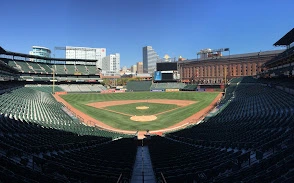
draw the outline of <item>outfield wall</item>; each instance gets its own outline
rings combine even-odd
[[[179,92],[179,89],[167,89],[164,91],[169,92]]]

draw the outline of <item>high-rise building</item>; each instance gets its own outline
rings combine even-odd
[[[143,62],[137,62],[137,74],[143,74]]]
[[[116,54],[111,54],[107,56],[102,59],[102,70],[107,71],[112,71],[119,72],[120,70],[120,54],[118,53],[114,53]]]
[[[137,65],[132,65],[131,67],[131,71],[132,73],[136,73],[137,71]]]
[[[153,46],[146,46],[144,47],[143,48],[143,72],[146,73],[152,74],[156,69],[156,63],[159,59],[159,57],[157,53],[156,53],[152,47]]]
[[[66,46],[66,58],[69,59],[90,59],[97,60],[96,65],[98,68],[102,68],[102,60],[106,55],[106,48],[96,48],[82,47],[78,47]]]
[[[32,51],[29,52],[30,55],[32,55],[44,57],[50,58],[51,56],[51,50],[49,48],[38,46],[32,46]],[[30,61],[34,61],[34,62],[38,61],[39,62],[45,62],[45,60],[37,59],[34,58],[30,58]]]

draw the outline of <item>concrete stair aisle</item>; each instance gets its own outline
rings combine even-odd
[[[156,180],[153,169],[148,146],[138,146],[137,151],[136,160],[134,166],[133,172],[131,180],[131,183],[143,183],[141,182],[148,183],[156,183]]]

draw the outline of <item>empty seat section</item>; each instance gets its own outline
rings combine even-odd
[[[47,128],[51,128],[60,129],[84,135],[91,135],[106,136],[115,138],[120,137],[129,137],[130,135],[121,134],[116,132],[104,131],[97,128],[85,125],[78,120],[77,117],[74,118],[69,115],[61,104],[55,100],[48,90],[45,92],[28,87],[20,87],[22,88],[15,89],[8,93],[0,94],[0,114],[4,116],[22,121],[26,121],[39,124]]]
[[[65,67],[65,65],[56,65],[54,66],[55,68],[55,74],[58,74],[56,75],[61,74],[66,74]]]
[[[132,169],[136,152],[136,145],[132,139],[124,139],[113,141],[109,138],[103,137],[83,135],[78,135],[74,133],[48,128],[44,128],[38,124],[25,121],[20,121],[0,115],[0,148],[1,152],[0,161],[0,181],[3,182],[90,182],[116,182],[121,175],[124,180],[130,180]]]
[[[24,71],[24,73],[35,73],[35,71],[34,71],[32,66],[30,66],[27,62],[21,61],[15,61],[15,63],[19,66],[22,71]]]
[[[38,64],[43,71],[44,72],[50,74],[52,73],[52,66],[50,63],[49,65],[44,63],[38,63]]]
[[[185,87],[187,85],[183,83],[170,82],[166,82],[168,83],[153,83],[150,88],[150,90],[158,90],[173,89],[181,89]]]
[[[86,69],[85,65],[76,65],[77,72],[79,72],[83,75],[85,75],[89,74],[88,70],[87,72]]]
[[[28,65],[37,73],[44,73],[45,72],[40,66],[38,63],[31,62],[27,62]]]
[[[150,91],[150,87],[152,83],[151,81],[129,81],[127,84],[127,91]]]
[[[99,71],[96,66],[86,66],[86,69],[90,75],[94,75],[99,74]]]
[[[75,74],[73,73],[77,72],[76,66],[74,65],[66,65],[66,73],[69,74]]]
[[[282,171],[281,174],[271,174],[264,170],[274,165],[273,161],[283,164],[288,164],[283,162],[283,155],[287,156],[293,147],[293,142],[292,137],[294,121],[294,96],[274,88],[261,85],[255,78],[237,78],[230,81],[220,105],[227,103],[226,107],[219,113],[215,116],[205,120],[199,124],[183,130],[167,134],[165,134],[165,137],[200,148],[217,149],[227,152],[243,152],[236,159],[236,163],[230,159],[226,160],[225,167],[218,167],[210,166],[209,171],[204,171],[205,176],[208,177],[208,181],[232,182],[244,180],[246,182],[258,182],[264,180],[273,180],[281,178],[281,175],[287,173],[289,169],[284,169],[281,167],[273,167],[273,170]],[[191,173],[183,172],[182,180],[186,179]],[[248,153],[248,157],[244,159],[244,153]],[[194,180],[196,180],[198,175],[193,174]],[[249,159],[253,165],[248,167]],[[257,171],[261,175],[255,176]],[[293,165],[287,165],[294,168]],[[289,159],[293,159],[292,155]],[[217,168],[218,172],[214,172]],[[182,166],[186,165],[183,162]]]

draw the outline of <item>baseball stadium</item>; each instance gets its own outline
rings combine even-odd
[[[294,46],[294,28],[276,41],[273,46],[286,46],[286,49],[225,56],[208,57],[164,63],[157,63],[157,68],[151,80],[129,81],[124,86],[108,86],[103,82],[102,71],[96,65],[96,60],[53,58],[44,57],[9,51],[0,46],[0,182],[111,182],[122,183],[133,182],[184,183],[205,182],[294,182],[294,176],[294,81]]]

